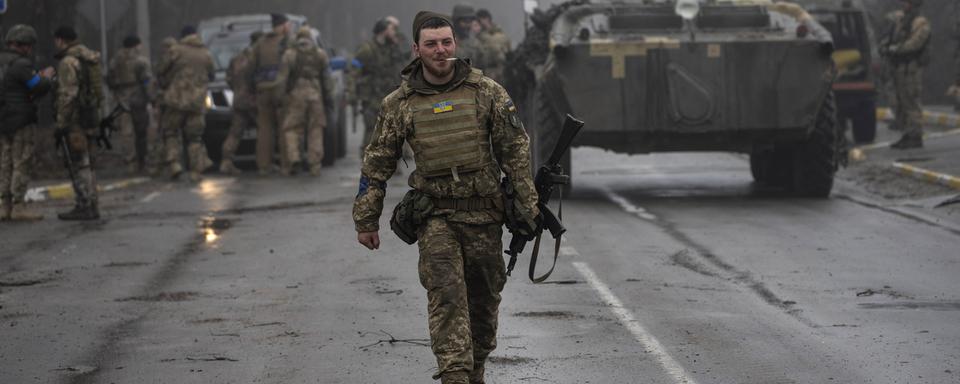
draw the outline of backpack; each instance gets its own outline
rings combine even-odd
[[[103,79],[100,63],[96,61],[87,60],[78,56],[80,64],[80,71],[79,75],[80,83],[80,95],[78,93],[79,121],[84,128],[93,128],[99,126],[100,122],[100,107],[104,104]]]

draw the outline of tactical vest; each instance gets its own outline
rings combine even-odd
[[[317,47],[313,46],[302,47],[298,46],[296,49],[296,58],[294,75],[298,79],[303,79],[312,80],[319,79],[321,76],[320,70],[322,58]]]
[[[139,86],[140,84],[137,74],[137,68],[138,62],[135,52],[127,51],[121,51],[114,60],[115,67],[111,69],[109,82],[111,86],[116,88],[125,87]]]
[[[459,175],[479,170],[493,163],[489,129],[479,121],[478,100],[478,85],[483,73],[474,69],[462,85],[450,92],[436,95],[425,95],[414,92],[407,97],[411,110],[413,123],[413,135],[408,140],[414,151],[417,172],[422,176],[428,178],[443,176],[452,176],[459,181]]]
[[[282,56],[285,50],[286,42],[286,37],[277,35],[267,35],[255,46],[255,68],[254,78],[256,83],[265,82],[271,82],[276,80],[278,75]]]

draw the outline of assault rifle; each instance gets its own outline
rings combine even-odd
[[[538,170],[534,180],[535,187],[539,198],[537,205],[541,215],[541,221],[533,226],[515,222],[517,215],[512,213],[516,206],[515,192],[509,179],[504,178],[501,183],[501,188],[506,200],[505,207],[507,211],[508,225],[512,238],[508,249],[504,251],[510,257],[507,269],[508,277],[512,272],[519,256],[528,241],[535,241],[534,247],[531,257],[528,275],[531,281],[535,283],[540,283],[546,280],[552,273],[555,267],[559,251],[562,235],[567,231],[562,223],[562,199],[559,214],[554,214],[548,205],[554,190],[558,186],[570,184],[570,175],[564,174],[564,170],[560,163],[561,159],[569,150],[573,141],[585,123],[568,114],[563,124],[559,138],[551,154],[547,160]],[[555,250],[553,264],[549,270],[541,276],[536,276],[535,271],[541,239],[544,228],[550,232],[555,241]]]
[[[98,135],[96,139],[97,144],[100,148],[104,148],[108,150],[112,150],[112,144],[110,139],[115,128],[114,125],[115,121],[121,114],[129,112],[129,108],[123,103],[117,103],[116,107],[112,110],[110,114],[101,120],[98,129]]]

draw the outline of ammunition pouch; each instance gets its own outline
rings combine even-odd
[[[412,189],[407,192],[398,205],[394,208],[390,223],[391,230],[402,240],[408,244],[413,244],[417,242],[417,231],[426,221],[434,207],[433,200],[427,195],[416,190]]]

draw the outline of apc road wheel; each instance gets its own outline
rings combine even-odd
[[[839,137],[837,131],[836,109],[834,96],[832,92],[826,97],[817,117],[814,128],[806,141],[797,145],[794,153],[792,189],[796,194],[806,197],[824,198],[828,197],[832,189],[835,174],[838,167],[838,153]]]
[[[548,159],[558,140],[562,129],[562,122],[559,114],[550,104],[546,94],[538,87],[534,96],[534,127],[532,127],[532,135],[533,169],[534,175]],[[573,180],[571,162],[571,153],[569,149],[562,158],[560,163],[565,173],[571,176],[570,184],[559,187],[565,197],[571,194]]]

